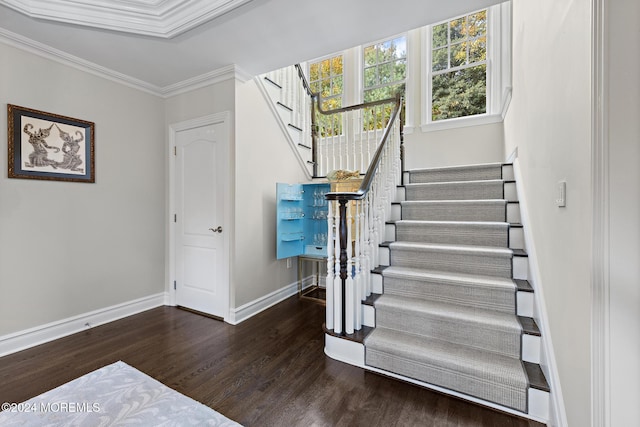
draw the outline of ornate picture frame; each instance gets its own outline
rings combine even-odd
[[[78,182],[95,183],[95,124],[91,122],[14,105],[8,103],[8,177],[13,178]]]

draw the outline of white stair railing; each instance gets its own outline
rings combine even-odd
[[[285,133],[291,137],[291,145],[296,148],[301,161],[306,166],[313,167],[312,177],[324,177],[333,170],[366,171],[375,153],[389,119],[393,103],[388,99],[330,111],[322,111],[323,102],[319,94],[312,93],[301,66],[296,65],[262,74],[258,80],[261,84],[277,88],[272,90],[264,89],[263,93],[270,98]]]
[[[326,322],[327,329],[338,335],[351,334],[362,328],[362,303],[371,293],[371,270],[378,266],[378,249],[384,237],[385,222],[390,218],[390,202],[395,198],[395,189],[401,182],[402,169],[401,158],[401,147],[402,143],[400,111],[403,100],[397,98],[388,122],[359,189],[355,192],[331,192],[326,195],[330,208],[328,219],[329,238],[334,240],[328,255]]]

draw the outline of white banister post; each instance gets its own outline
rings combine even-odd
[[[333,207],[333,201],[328,201],[328,206],[327,225],[328,229],[327,236],[327,275],[325,283],[326,289],[326,317],[325,322],[327,330],[330,330],[334,329],[334,284],[334,274],[335,270],[334,265],[335,262],[334,257],[334,245],[333,240],[334,236]]]
[[[363,289],[363,275],[361,269],[361,260],[362,256],[361,249],[362,248],[361,241],[361,217],[362,201],[359,200],[354,203],[355,207],[355,273],[354,282],[355,294],[354,298],[355,314],[355,329],[360,330],[362,326],[362,311]]]
[[[347,216],[347,244],[346,248],[347,258],[347,276],[345,286],[345,332],[348,334],[353,334],[356,321],[355,320],[355,305],[354,307],[355,296],[353,274],[352,243],[352,223],[351,202],[347,202],[346,208]]]
[[[342,284],[340,274],[340,254],[341,250],[339,225],[340,221],[339,202],[335,200],[335,232],[334,269],[334,280],[333,284],[334,290],[334,332],[338,334],[342,333],[342,309],[343,305],[342,296]]]
[[[364,252],[363,263],[362,268],[364,272],[364,298],[368,297],[371,293],[371,279],[370,270],[372,269],[370,247],[369,211],[370,203],[370,193],[367,193],[363,202],[363,208],[361,213],[362,219],[363,250]]]

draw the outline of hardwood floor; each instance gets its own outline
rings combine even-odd
[[[21,402],[105,365],[121,360],[176,390],[209,406],[228,417],[246,426],[461,426],[538,427],[542,425],[369,372],[328,358],[323,354],[324,338],[322,330],[324,306],[292,297],[272,308],[236,326],[171,307],[161,307],[20,352],[0,358],[0,402]]]

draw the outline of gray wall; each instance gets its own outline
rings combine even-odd
[[[610,204],[608,224],[610,232],[610,255],[607,263],[609,268],[610,302],[610,370],[611,392],[609,401],[611,405],[611,426],[623,426],[640,425],[640,345],[640,133],[640,58],[637,54],[640,50],[640,31],[637,25],[640,14],[640,4],[636,1],[622,1],[608,0],[604,2],[608,13],[606,49],[607,57],[606,83],[609,89],[608,108],[609,190]]]
[[[0,149],[0,162],[4,170],[0,178],[0,321],[0,336],[139,298],[163,292],[165,179],[164,160],[164,112],[162,99],[5,45],[0,43],[0,98],[3,110],[8,103],[95,122],[96,138],[96,184],[7,179],[7,158],[7,119],[6,110],[0,114],[0,140],[5,148]]]

